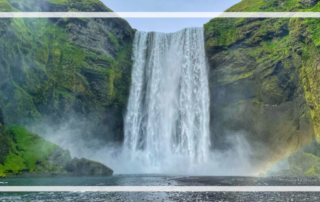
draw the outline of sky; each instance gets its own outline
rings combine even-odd
[[[222,12],[224,11],[233,5],[241,1],[242,0],[175,0],[101,0],[104,4],[115,12]],[[175,32],[187,27],[201,27],[211,19],[207,18],[126,18],[132,27],[140,31],[148,31],[164,32],[168,33],[171,32]]]

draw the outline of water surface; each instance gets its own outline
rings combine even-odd
[[[18,177],[14,178],[0,179],[0,191],[2,186],[315,186],[320,186],[320,179],[315,177],[314,178],[296,177],[276,177],[260,178],[252,177],[196,176],[150,175],[115,175],[108,177],[64,177],[48,178],[40,177],[26,178]],[[12,193],[0,193],[0,201],[24,201],[31,202],[35,201],[39,202],[45,201],[51,202],[74,201],[83,202],[92,201],[94,202],[99,201],[144,201],[160,202],[165,201],[224,201],[222,202],[258,201],[320,201],[320,193],[316,192],[310,193],[287,193],[283,192],[255,193],[245,192],[241,193],[219,192],[204,192],[200,193],[194,192],[119,192],[116,193],[112,192],[42,192],[28,193],[24,192]]]

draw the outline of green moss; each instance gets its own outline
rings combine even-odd
[[[0,12],[10,12],[12,10],[11,6],[8,2],[7,0],[0,0]]]
[[[130,86],[131,80],[131,75],[132,61],[131,57],[132,53],[132,48],[133,50],[132,44],[126,44],[118,51],[117,58],[117,67],[115,70],[114,89],[114,93],[115,97],[114,104],[115,107],[125,107],[127,103],[129,95]]]
[[[304,48],[301,56],[302,60],[307,61],[310,59],[310,53],[308,49],[309,48]]]
[[[230,12],[270,12],[291,11],[297,11],[300,9],[304,8],[301,4],[299,0],[287,0],[280,4],[278,0],[272,0],[268,1],[262,0],[242,0],[240,3],[236,4],[230,8],[225,11]]]
[[[262,87],[261,92],[264,96],[268,96],[269,98],[273,99],[277,102],[282,101],[280,100],[282,97],[282,93],[283,93],[280,87],[279,86],[279,82],[278,77],[274,76],[264,80],[262,84]]]
[[[69,92],[65,89],[61,88],[57,89],[55,87],[53,94],[54,97],[56,101],[58,101],[61,94],[62,97],[67,99],[68,98],[75,99],[74,94],[73,96],[72,92]]]
[[[267,41],[263,41],[262,44],[268,51],[275,50],[279,49],[279,47],[282,43],[286,43],[286,41],[289,40],[289,35],[286,36],[282,38],[278,41],[277,42]],[[288,44],[284,44],[286,45]]]
[[[320,40],[318,36],[319,36],[320,32],[320,19],[318,18],[306,18],[299,24],[306,25],[307,25],[307,30],[311,35],[309,36],[313,39],[312,40],[316,47],[320,46]],[[318,2],[317,5],[310,9],[307,9],[306,12],[319,12],[320,10],[320,2]]]
[[[319,47],[320,45],[320,38],[319,40],[318,34],[320,34],[320,19],[316,18],[307,18],[304,23],[305,24],[308,26],[308,31],[311,35],[309,36],[311,37],[313,42],[316,47]]]
[[[97,69],[102,73],[107,76],[110,76],[114,74],[114,71],[111,69],[101,68]]]
[[[128,98],[131,72],[131,58],[132,46],[130,42],[119,41],[109,30],[104,30],[107,39],[116,51],[110,56],[103,54],[101,50],[93,50],[89,47],[84,47],[75,43],[73,37],[77,37],[68,30],[75,21],[62,19],[56,21],[40,18],[38,19],[12,19],[11,23],[6,23],[7,27],[0,25],[4,35],[0,39],[0,49],[4,49],[6,54],[0,54],[0,74],[5,74],[15,82],[9,82],[11,92],[0,93],[1,99],[0,104],[5,105],[10,101],[11,105],[4,109],[6,122],[10,125],[22,125],[31,123],[36,118],[41,118],[40,113],[50,113],[48,109],[56,110],[59,115],[67,113],[77,102],[81,104],[79,108],[80,113],[84,113],[84,106],[88,107],[88,111],[103,111],[112,105],[124,107]],[[58,7],[72,11],[111,11],[98,0],[46,0],[53,4],[59,4]],[[34,0],[26,1],[10,0],[15,7],[37,11],[38,8],[30,8]],[[126,31],[132,32],[131,27],[124,23]],[[98,79],[92,80],[91,75],[97,75]],[[89,19],[80,19],[87,23]]]
[[[233,12],[235,11],[239,12],[244,11],[253,11],[251,10],[257,11],[262,5],[266,5],[265,4],[264,0],[244,0],[237,4],[236,4],[227,10],[225,11],[229,12]]]
[[[116,48],[120,47],[119,46],[118,42],[115,36],[113,36],[110,32],[106,32],[108,33],[108,36],[111,41]]]
[[[218,82],[220,82],[224,84],[230,83],[243,79],[245,79],[252,76],[254,74],[255,70],[254,70],[250,72],[248,72],[237,74],[227,74],[223,77],[218,79],[217,83]]]
[[[51,3],[57,4],[66,5],[68,4],[68,0],[45,0]]]
[[[225,45],[227,46],[235,42],[236,41],[237,31],[236,27],[234,25],[234,19],[230,19],[218,18],[219,19],[214,19],[212,20],[208,23],[204,25],[206,33],[206,34],[211,36],[211,38],[206,42],[206,46],[221,46]]]
[[[5,106],[4,108],[10,107],[11,105],[11,103],[9,101]]]
[[[25,24],[23,19],[19,18],[14,18],[13,21],[12,27],[14,30],[15,34],[18,38],[20,40],[25,42],[26,43],[31,43],[32,41],[31,31],[29,30]]]
[[[7,156],[5,160],[4,165],[1,165],[0,163],[0,177],[2,172],[2,177],[5,177],[7,173],[14,174],[20,174],[22,170],[26,170],[27,169],[27,165],[24,163],[24,159],[20,156],[18,156],[10,152],[8,156]]]
[[[78,10],[90,12],[88,11],[96,11],[97,7],[98,8],[100,12],[101,9],[108,12],[112,12],[112,10],[108,8],[99,0],[69,0],[69,5],[71,5],[73,9],[74,8]],[[61,0],[57,0],[55,1],[59,1]],[[49,0],[51,1],[53,0]]]
[[[7,133],[11,141],[12,147],[11,151],[8,156],[7,156],[3,165],[0,164],[0,176],[4,177],[8,174],[19,174],[23,171],[27,171],[32,172],[38,170],[50,170],[54,167],[45,160],[53,153],[53,151],[59,146],[46,141],[41,137],[35,134],[28,132],[25,128],[18,126],[7,127]]]
[[[59,49],[55,49],[57,50],[54,50],[52,56],[53,54],[53,64],[56,66],[58,66],[60,62],[61,56],[61,51]]]
[[[318,74],[316,72],[319,67],[318,66],[317,59],[319,56],[318,48],[312,43],[310,43],[304,47],[303,50],[302,54],[303,66],[300,68],[299,75],[301,82],[301,84],[304,90],[304,97],[306,101],[309,106],[309,110],[312,121],[315,136],[318,142],[320,142],[320,115],[319,110],[320,112],[319,104],[318,87],[320,82],[320,78]]]
[[[308,176],[317,176],[315,169],[315,166],[312,166],[306,173],[305,171],[305,175]]]
[[[31,118],[35,119],[39,119],[42,117],[40,113],[36,109],[31,96],[19,86],[15,83],[13,83],[15,87],[14,94],[14,98],[17,102],[18,103],[17,106],[19,108],[15,109],[17,110],[19,115]]]

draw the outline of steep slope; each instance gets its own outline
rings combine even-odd
[[[251,161],[262,166],[260,170],[266,170],[268,165],[283,159],[302,146],[311,142],[315,137],[320,143],[319,123],[319,95],[317,91],[319,83],[318,73],[319,59],[319,31],[320,19],[299,19],[295,18],[289,19],[213,19],[205,25],[205,44],[210,66],[209,76],[210,86],[211,106],[210,110],[211,116],[211,135],[214,149],[227,149],[229,145],[225,137],[229,136],[234,139],[239,134],[245,136],[252,148]],[[250,12],[293,11],[320,11],[320,4],[315,1],[285,0],[244,0],[227,10],[227,12],[244,11]]]
[[[92,122],[95,130],[89,132],[103,140],[120,141],[123,135],[122,114],[128,98],[131,72],[131,54],[134,31],[126,21],[122,19],[16,19],[0,19],[0,104],[3,108],[4,118],[8,125],[31,125],[45,122],[58,125],[72,117],[79,119],[83,118]],[[2,11],[91,11],[98,12],[111,10],[98,0],[30,0],[26,1],[10,0],[0,0],[0,7]]]
[[[0,107],[0,164],[3,164],[5,160],[5,158],[9,153],[9,152],[11,145],[9,140],[6,134],[6,132],[4,128],[4,121],[2,111]]]
[[[58,146],[47,141],[35,134],[28,132],[25,128],[17,126],[7,127],[6,134],[7,132],[7,149],[6,154],[0,153],[0,159],[3,159],[0,163],[0,178],[9,175],[18,175],[23,174],[26,176],[69,176],[108,176],[113,174],[113,170],[98,162],[92,161],[85,159],[76,159],[78,158],[71,159],[70,153],[68,150],[64,150]]]
[[[113,170],[101,163],[82,158],[80,160],[76,158],[71,159],[70,151],[64,150],[60,147],[47,141],[36,134],[28,132],[25,128],[18,126],[4,127],[4,121],[1,107],[0,109],[0,178],[5,177],[8,175],[18,175],[23,174],[26,176],[57,176],[55,175],[63,176],[108,176],[113,174]]]

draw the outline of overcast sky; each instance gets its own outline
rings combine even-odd
[[[100,0],[105,3],[105,5],[111,9],[116,12],[222,12],[224,11],[233,5],[241,1],[242,0]],[[187,27],[201,27],[211,19],[204,18],[195,18],[191,19],[187,18],[176,19],[172,18],[168,19],[164,18],[152,18],[148,19],[144,18],[127,18],[126,20],[130,23],[132,27],[137,29],[141,31],[174,32],[180,30]]]

